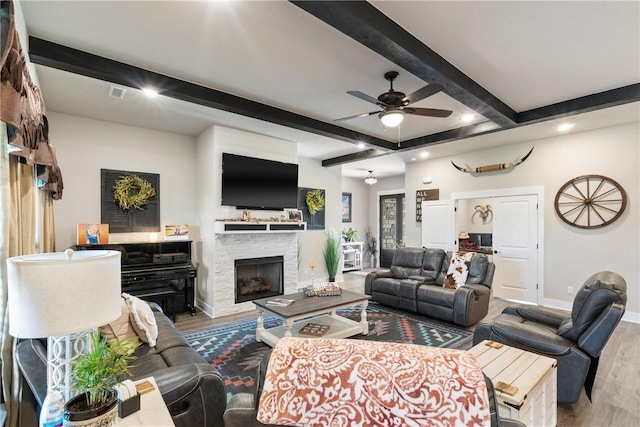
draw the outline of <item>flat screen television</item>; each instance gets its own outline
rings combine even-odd
[[[286,208],[296,209],[297,205],[298,171],[298,165],[294,164],[243,156],[223,152],[222,165],[222,205],[234,207],[242,209],[282,210]]]

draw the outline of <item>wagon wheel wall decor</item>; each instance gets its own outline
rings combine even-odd
[[[555,197],[555,209],[560,218],[566,223],[572,226],[585,229],[590,229],[603,227],[617,220],[623,214],[627,201],[627,196],[622,186],[612,179],[601,175],[584,175],[572,179],[562,186]]]

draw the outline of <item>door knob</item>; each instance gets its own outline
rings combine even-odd
[[[498,250],[494,250],[493,252],[494,254],[498,254],[499,253]]]

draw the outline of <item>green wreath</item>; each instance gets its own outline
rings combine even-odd
[[[114,191],[114,199],[122,209],[128,210],[132,207],[142,210],[143,207],[148,203],[149,199],[155,196],[156,192],[150,182],[136,175],[129,175],[127,176],[121,176],[115,183],[113,187]]]
[[[325,202],[323,193],[321,189],[316,189],[307,192],[305,198],[308,209],[310,214],[313,215],[324,208]]]

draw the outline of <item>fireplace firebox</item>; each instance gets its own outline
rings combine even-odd
[[[266,257],[246,259],[239,259],[235,260],[235,275],[236,291],[235,302],[240,303],[278,295],[283,295],[283,268],[284,256],[274,256],[272,257]]]

